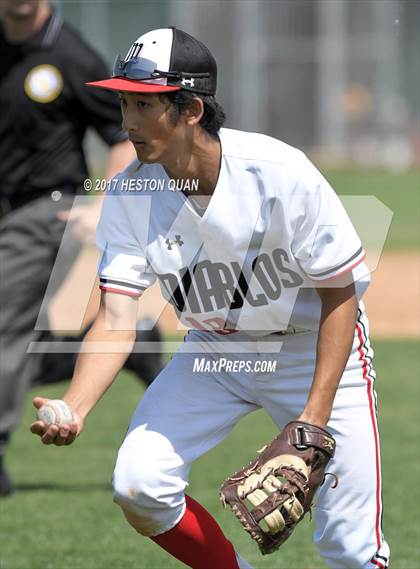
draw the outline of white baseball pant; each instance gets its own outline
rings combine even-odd
[[[115,501],[138,516],[141,521],[142,533],[147,536],[159,535],[174,527],[183,516],[185,508],[184,493],[188,485],[189,471],[194,461],[223,440],[243,416],[262,407],[267,411],[280,429],[288,422],[297,418],[304,408],[312,380],[315,363],[317,333],[308,333],[268,338],[276,343],[283,342],[280,352],[273,354],[262,353],[263,348],[260,340],[252,341],[253,352],[238,335],[241,353],[229,354],[208,353],[205,357],[213,363],[223,358],[255,362],[264,359],[278,361],[275,373],[211,372],[193,373],[194,359],[204,355],[187,353],[194,340],[210,340],[220,346],[230,336],[214,338],[214,334],[203,332],[190,332],[185,343],[146,392],[135,412],[125,439],[119,451],[114,477]],[[328,477],[318,493],[313,538],[321,556],[333,569],[384,569],[388,566],[389,549],[381,530],[382,507],[379,444],[371,350],[368,338],[367,319],[359,315],[352,352],[338,389],[328,428],[337,441],[336,455],[326,469],[338,477],[339,485],[332,489],[333,477]],[[221,479],[231,473],[219,466]]]

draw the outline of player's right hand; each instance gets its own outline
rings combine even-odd
[[[37,420],[31,424],[30,429],[32,433],[38,435],[41,439],[42,443],[48,445],[52,444],[58,446],[68,445],[72,443],[81,432],[83,428],[83,419],[76,413],[72,409],[72,414],[74,419],[74,423],[59,426],[54,424],[49,425],[42,421]],[[38,397],[33,398],[33,405],[37,410],[44,404],[48,403],[49,399]]]

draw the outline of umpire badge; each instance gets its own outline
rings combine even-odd
[[[62,75],[59,70],[55,66],[48,64],[42,64],[31,69],[28,73],[24,81],[24,89],[27,96],[32,100],[39,103],[48,103],[54,101],[61,93],[63,89],[63,80]]]

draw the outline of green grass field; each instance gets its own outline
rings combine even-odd
[[[420,236],[419,232],[420,172],[414,169],[409,171],[394,173],[389,171],[367,170],[340,170],[323,171],[325,176],[338,194],[343,195],[372,195],[376,197],[395,213],[393,218],[385,246],[386,250],[409,250],[418,249]]]
[[[142,389],[132,376],[121,374],[112,388],[88,420],[83,436],[71,448],[44,447],[27,429],[34,416],[28,396],[23,423],[16,433],[8,457],[8,465],[18,485],[18,494],[0,502],[0,565],[1,569],[141,569],[174,568],[183,566],[169,557],[150,541],[140,537],[124,522],[118,507],[113,504],[110,482],[116,452]],[[376,349],[377,389],[380,400],[385,511],[384,520],[385,531],[392,548],[394,569],[416,569],[420,568],[419,549],[419,392],[418,347],[414,341],[378,341],[373,343]],[[198,462],[193,470],[190,493],[204,504],[217,518],[241,554],[256,567],[268,569],[312,569],[325,567],[311,543],[311,522],[306,517],[290,541],[276,554],[263,558],[228,511],[224,511],[218,501],[218,488],[224,477],[246,462],[275,432],[273,424],[261,411],[241,422],[227,440]],[[60,397],[65,387],[63,383],[41,390],[46,397]]]

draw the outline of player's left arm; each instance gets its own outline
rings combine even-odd
[[[342,288],[317,288],[322,304],[321,316],[317,346],[316,366],[313,380],[308,399],[303,412],[298,419],[324,428],[328,424],[337,388],[348,360],[353,343],[358,307],[358,302],[355,291],[354,283]]]
[[[243,527],[257,543],[263,554],[274,552],[291,536],[296,526],[311,509],[314,495],[325,478],[325,471],[335,452],[336,443],[330,432],[325,428],[328,422],[337,388],[348,359],[353,341],[358,307],[354,284],[345,283],[342,288],[327,288],[325,280],[317,289],[322,305],[317,348],[317,359],[314,376],[308,399],[301,415],[283,427],[279,435],[263,448],[251,462],[225,480],[220,490],[220,495],[223,505],[229,505]]]

